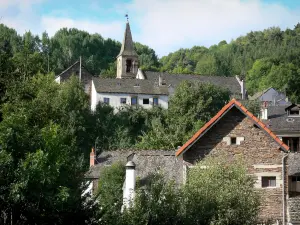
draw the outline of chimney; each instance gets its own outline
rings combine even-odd
[[[94,166],[95,164],[95,155],[94,148],[92,148],[92,150],[90,154],[90,167]]]
[[[268,118],[268,111],[267,107],[263,107],[261,110],[261,115],[262,113],[261,118],[263,120],[267,120]]]
[[[242,100],[245,100],[246,98],[246,92],[244,79],[240,79],[236,74],[236,78],[241,87],[241,90]]]
[[[130,207],[132,200],[133,202],[135,187],[136,180],[135,175],[135,164],[133,161],[129,161],[126,165],[126,169],[125,186],[123,192],[123,207],[128,208]]]
[[[158,81],[160,87],[162,84],[162,78],[160,74],[159,73],[159,78],[158,76],[159,82]]]
[[[243,79],[241,81],[241,87],[242,99],[245,100],[246,99],[245,92],[245,83]]]

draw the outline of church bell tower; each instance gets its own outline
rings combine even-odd
[[[127,18],[126,28],[122,45],[119,55],[117,57],[117,78],[123,79],[124,78],[130,78],[134,79],[136,76],[138,69],[138,56],[134,49],[134,47],[131,32],[129,23]]]

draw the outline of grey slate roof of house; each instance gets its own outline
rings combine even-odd
[[[262,95],[272,88],[273,87],[270,87],[262,91],[257,92],[252,96],[248,98],[251,100],[255,100],[262,96]]]
[[[153,173],[158,172],[163,173],[165,180],[174,180],[178,184],[182,182],[182,162],[177,159],[175,155],[175,151],[149,150],[139,150],[133,151],[116,151],[104,152],[100,154],[97,158],[98,164],[90,168],[90,171],[86,174],[86,178],[97,179],[101,177],[101,172],[105,166],[109,166],[118,161],[126,165],[126,161],[133,161],[136,165],[136,175],[142,184],[147,182],[147,178],[149,178]]]
[[[286,106],[269,106],[267,110],[268,116],[268,120],[263,122],[269,125],[269,127],[272,131],[276,133],[287,132],[287,133],[294,132],[300,132],[300,117],[298,117],[288,116],[285,110]]]
[[[232,92],[230,93],[241,93],[241,88],[236,78],[235,77],[215,76],[194,75],[190,74],[171,74],[164,72],[160,72],[144,71],[144,76],[145,74],[146,79],[158,82],[159,74],[168,86],[170,84],[174,87],[175,87],[185,80],[194,82],[209,83],[218,86],[222,87],[227,88]]]
[[[79,59],[78,61],[77,61],[73,64],[63,71],[58,75],[56,75],[56,79],[58,77],[61,77],[74,67],[76,66],[80,67],[79,65],[80,63]],[[82,63],[81,67],[84,68],[86,71],[86,69]],[[88,72],[90,75],[91,76],[93,75]]]
[[[126,79],[104,78],[93,78],[93,81],[97,92],[100,93],[121,93],[140,94],[161,95],[167,95],[169,94],[168,87],[167,85],[159,86],[157,81],[156,83],[150,80],[130,79]]]
[[[221,87],[227,88],[233,94],[241,94],[241,88],[236,78],[234,77],[212,76],[191,75],[187,74],[171,74],[159,72],[144,71],[145,80],[139,79],[117,79],[97,78],[93,78],[94,83],[97,93],[123,93],[144,94],[148,94],[167,95],[171,94],[174,90],[181,82],[185,80],[193,82],[209,83]],[[160,75],[165,85],[158,86],[159,77]]]
[[[288,174],[289,176],[293,175],[296,176],[300,176],[300,153],[289,153],[287,161],[288,165]]]

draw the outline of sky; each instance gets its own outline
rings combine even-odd
[[[41,35],[45,30],[52,37],[58,29],[65,27],[81,29],[93,33],[100,33],[103,37],[122,41],[126,22],[125,14],[129,14],[129,20],[134,41],[147,45],[154,49],[159,57],[166,55],[181,48],[190,48],[196,45],[208,47],[223,40],[230,41],[251,31],[263,30],[269,27],[277,26],[283,29],[292,28],[300,21],[300,0],[83,0],[0,0],[0,22],[17,30],[20,35],[29,30],[35,34]]]

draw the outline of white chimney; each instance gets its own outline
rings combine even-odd
[[[266,120],[268,119],[268,109],[266,108],[262,108],[261,111],[261,119]]]
[[[162,78],[160,74],[159,73],[159,78],[158,76],[159,82],[158,81],[160,87],[162,84]]]
[[[135,172],[135,166],[134,162],[130,161],[126,163],[126,169],[125,186],[123,192],[123,207],[128,208],[129,208],[134,198],[135,186],[136,181]]]
[[[236,78],[241,87],[241,91],[242,99],[245,100],[246,98],[245,94],[246,95],[245,83],[243,79],[241,80],[236,74]]]

